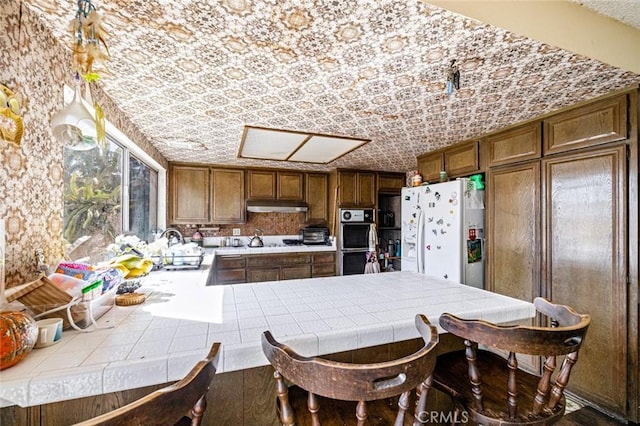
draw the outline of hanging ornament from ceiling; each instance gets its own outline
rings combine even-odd
[[[455,65],[456,59],[452,59],[447,71],[447,92],[450,96],[455,90],[459,90],[460,86],[460,72],[457,65]]]
[[[100,105],[94,101],[91,95],[91,86],[100,78],[100,74],[109,73],[106,65],[109,55],[106,39],[107,33],[101,17],[91,0],[77,0],[77,12],[68,26],[68,30],[73,36],[71,44],[73,55],[73,66],[76,72],[75,93],[73,101],[54,116],[51,123],[54,135],[68,147],[75,150],[79,146],[84,150],[96,144],[106,148],[105,118]],[[81,88],[78,76],[82,77],[86,81],[85,100],[93,106],[96,116],[91,116],[82,103]],[[87,113],[92,120],[87,120]]]

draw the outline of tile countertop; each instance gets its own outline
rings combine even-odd
[[[232,237],[239,238],[244,245],[239,247],[220,247],[212,248],[205,246],[206,251],[211,250],[217,255],[231,255],[281,253],[302,253],[307,252],[330,251],[335,252],[337,248],[335,238],[331,238],[331,245],[320,244],[314,245],[299,245],[285,246],[282,242],[283,239],[297,239],[300,237],[295,235],[266,236],[263,238],[264,247],[247,247],[248,237]]]
[[[410,272],[357,275],[222,286],[205,286],[208,268],[196,270],[154,271],[145,278],[141,290],[149,295],[143,304],[125,307],[115,306],[97,321],[100,326],[115,326],[90,332],[65,331],[60,342],[47,348],[35,349],[20,363],[0,373],[0,406],[18,405],[24,407],[175,381],[183,377],[206,353],[214,341],[222,342],[219,373],[267,365],[261,349],[260,334],[269,328],[274,336],[307,356],[343,351],[418,337],[414,324],[415,315],[422,312],[436,325],[441,312],[450,312],[466,318],[481,318],[496,322],[514,321],[534,317],[533,304],[470,287]],[[212,256],[206,256],[205,263],[209,264]]]

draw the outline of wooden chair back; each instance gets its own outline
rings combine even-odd
[[[435,348],[439,340],[437,330],[424,315],[417,315],[415,319],[416,326],[424,342],[424,346],[414,353],[399,359],[379,363],[359,364],[332,361],[319,357],[303,357],[289,347],[276,341],[269,331],[265,331],[262,336],[262,346],[264,354],[275,369],[276,392],[279,402],[280,419],[283,425],[296,425],[296,416],[288,398],[288,390],[285,380],[303,389],[308,392],[308,407],[314,425],[320,425],[318,400],[316,396],[345,401],[358,401],[353,418],[363,425],[367,417],[367,402],[399,396],[396,423],[401,425],[408,407],[411,390],[417,389],[418,396],[415,415],[425,411],[427,394],[431,384],[431,376],[435,363]]]
[[[535,309],[550,320],[549,327],[497,325],[483,320],[465,320],[446,313],[440,317],[440,325],[447,331],[464,339],[465,347],[467,390],[462,390],[455,388],[461,385],[455,369],[455,355],[445,354],[438,361],[438,368],[443,367],[435,376],[435,387],[466,401],[468,406],[476,420],[483,424],[522,424],[524,418],[528,419],[527,424],[549,424],[559,419],[564,411],[564,390],[568,383],[571,371],[576,362],[590,322],[590,315],[578,313],[568,306],[554,304],[542,298],[535,298],[534,303]],[[516,354],[541,356],[545,359],[541,376],[532,375],[519,369]],[[478,349],[479,345],[500,350],[509,354],[505,359]],[[503,404],[496,407],[491,401],[498,392],[497,387],[503,390]],[[563,355],[562,365],[557,369],[557,359]],[[501,362],[502,368],[492,365]],[[497,372],[504,372],[504,377]]]
[[[205,359],[197,363],[185,377],[176,383],[155,391],[146,396],[121,407],[78,424],[82,426],[131,425],[145,426],[154,425],[200,425],[206,408],[206,395],[216,372],[219,355],[220,343],[216,342],[212,346]],[[187,416],[189,412],[191,417]]]

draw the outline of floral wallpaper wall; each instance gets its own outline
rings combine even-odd
[[[63,224],[63,146],[52,137],[49,125],[50,118],[63,104],[63,83],[71,84],[73,76],[69,52],[40,21],[33,11],[16,0],[3,0],[0,6],[0,82],[23,96],[25,100],[23,109],[24,133],[20,148],[0,139],[0,217],[5,218],[6,236],[6,283],[7,287],[27,282],[37,276],[35,252],[37,248],[44,250],[45,262],[54,266],[62,258],[64,251],[62,236]],[[91,93],[101,105],[108,120],[125,133],[160,163],[166,166],[166,161],[99,89]],[[68,13],[72,17],[75,11],[71,8]]]

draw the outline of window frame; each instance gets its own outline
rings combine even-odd
[[[121,227],[123,233],[130,232],[129,217],[129,189],[130,179],[129,166],[130,156],[132,155],[152,169],[156,171],[158,175],[157,190],[157,216],[156,221],[158,229],[166,229],[167,195],[167,170],[134,142],[119,129],[110,122],[105,119],[105,128],[107,137],[123,148],[123,155],[122,159],[123,169],[121,192],[122,205],[121,212]],[[74,89],[65,84],[64,87],[64,99],[65,105],[72,101],[74,94]],[[82,99],[83,104],[94,117],[95,111],[92,105]]]

